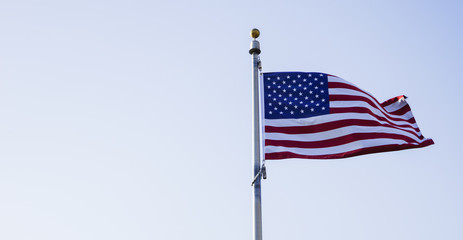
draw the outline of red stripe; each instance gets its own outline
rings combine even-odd
[[[407,105],[409,104],[405,105],[401,108],[395,111],[391,112],[388,112],[393,115],[398,115],[400,116],[406,114],[406,113],[411,111],[411,109],[409,105]]]
[[[402,99],[402,98],[406,99],[407,97],[403,95],[395,97],[383,102],[382,104],[381,102],[381,106],[383,107],[386,107]]]
[[[371,98],[376,102],[378,106],[381,106],[381,105],[377,100],[377,99],[373,97],[373,96],[366,92],[360,89],[353,85],[347,84],[348,83],[333,82],[329,81],[328,83],[328,87],[331,88],[343,88],[358,91],[363,93],[367,95]],[[385,111],[387,111],[382,107],[380,107]],[[331,95],[330,96],[331,98]]]
[[[337,146],[353,142],[362,140],[377,139],[381,138],[384,139],[388,139],[403,140],[409,143],[420,143],[412,138],[402,135],[398,134],[386,133],[353,133],[348,135],[342,136],[335,138],[319,141],[305,142],[289,140],[277,140],[265,139],[265,146],[279,146],[286,147],[309,148],[323,148]]]
[[[388,119],[384,117],[378,116],[371,111],[371,109],[362,107],[358,107],[338,108],[333,108],[335,107],[329,109],[331,114],[338,113],[365,113],[370,115],[375,118],[379,121],[383,121],[387,122],[392,125],[400,127],[408,127],[416,130],[418,129],[414,127],[411,125],[416,123],[414,118],[412,118],[407,120],[401,119],[402,120],[397,120],[395,121],[407,122],[410,124],[400,124],[394,123]]]
[[[407,97],[403,95],[392,98],[382,103],[379,103],[376,98],[373,97],[373,96],[366,92],[352,85],[345,83],[333,82],[329,82],[328,84],[329,88],[344,88],[361,92],[371,97],[377,103],[375,104],[369,99],[364,97],[362,97],[362,98],[366,99],[361,101],[364,101],[376,108],[381,110],[382,109],[386,112],[390,114],[397,115],[403,115],[403,113],[407,112],[407,109],[410,110],[410,107],[406,103],[406,109],[402,109],[404,110],[398,111],[390,112],[385,109],[385,107],[390,105],[404,98],[406,99]],[[350,95],[330,95],[330,100],[335,100],[331,97],[336,96],[352,96]],[[380,108],[376,105],[377,104],[382,107]],[[348,101],[350,100],[345,100]]]
[[[394,128],[414,135],[419,139],[423,139],[422,135],[416,132],[397,127],[392,126],[387,124],[382,124],[376,121],[371,120],[355,119],[345,119],[331,122],[327,122],[319,124],[314,125],[298,126],[289,126],[281,127],[269,126],[265,126],[265,133],[274,133],[297,134],[304,134],[317,133],[327,131],[344,127],[355,126],[378,127]]]
[[[380,146],[364,148],[360,149],[337,154],[319,155],[305,155],[297,154],[290,152],[285,152],[265,153],[265,160],[278,160],[288,158],[316,159],[331,159],[344,158],[373,153],[386,152],[391,151],[395,151],[407,149],[419,148],[428,146],[434,144],[433,139],[427,139],[427,140],[418,145],[412,144],[395,144]]]
[[[371,106],[373,108],[377,109],[387,118],[394,121],[407,121],[403,118],[400,118],[392,116],[389,112],[381,107],[381,108],[368,98],[362,96],[342,95],[341,95],[334,94],[329,96],[330,103],[332,101],[360,101],[365,102]]]

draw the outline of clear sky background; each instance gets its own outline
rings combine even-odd
[[[355,240],[463,239],[463,199],[461,105],[463,54],[463,4],[459,1],[110,1],[16,1],[2,0],[0,6],[0,239],[17,240],[110,240],[187,239],[252,239],[251,82],[250,30],[255,26],[261,30],[261,55],[264,71],[319,71],[339,76],[370,92],[380,101],[405,93],[424,136],[435,139],[436,144],[427,148],[362,156],[343,160],[292,160],[267,162],[268,179],[263,181],[263,235],[266,240],[288,239]]]

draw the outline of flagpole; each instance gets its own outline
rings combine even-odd
[[[252,69],[253,73],[252,77],[253,85],[253,132],[252,130],[253,138],[253,179],[254,177],[253,186],[253,240],[262,240],[262,219],[261,196],[261,173],[260,130],[259,91],[259,64],[260,66],[259,54],[261,53],[259,41],[255,40],[259,37],[260,33],[258,29],[251,29],[251,35],[253,38],[249,52],[252,56]]]

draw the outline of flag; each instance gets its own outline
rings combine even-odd
[[[276,72],[263,74],[263,87],[262,94],[263,104],[264,128],[263,132],[265,160],[271,160],[293,158],[318,159],[330,159],[343,158],[372,153],[382,152],[424,147],[434,144],[433,140],[425,138],[418,127],[405,96],[399,96],[384,102],[380,103],[371,95],[345,80],[329,74],[310,72]]]

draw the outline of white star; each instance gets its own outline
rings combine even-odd
[[[314,108],[309,109],[313,112],[314,110]]]
[[[283,89],[283,92],[286,92],[286,89]]]
[[[293,80],[293,83],[296,83],[296,80]]]
[[[292,111],[289,113],[294,114],[294,112]]]
[[[278,110],[278,108],[276,107],[274,107],[274,110]]]
[[[309,101],[313,104],[314,102],[314,100]]]
[[[323,76],[323,74],[320,74],[320,76]]]
[[[302,96],[302,92],[300,92],[299,95]]]
[[[287,98],[282,99],[285,101],[287,101]]]
[[[269,114],[272,114],[272,111],[269,111]]]
[[[296,109],[299,107],[296,105],[293,107]]]
[[[267,86],[268,89],[272,88],[270,87],[272,86]]]
[[[296,76],[299,78],[302,76],[298,75]]]
[[[303,82],[306,82],[307,80],[308,79],[303,79]]]
[[[270,106],[272,106],[272,103],[267,104]]]
[[[301,113],[304,113],[304,110],[301,110]]]
[[[292,105],[292,102],[290,100],[289,104]]]
[[[296,91],[296,88],[294,88],[293,91]]]
[[[270,80],[272,78],[268,77],[267,80]]]
[[[318,78],[314,78],[315,81],[318,81]]]
[[[310,77],[313,75],[309,74],[307,75]]]
[[[288,110],[288,107],[286,106],[283,108],[286,110]]]
[[[314,96],[317,98],[320,96],[318,94]]]
[[[316,104],[317,108],[320,104],[318,103]]]
[[[306,95],[305,100],[308,100],[308,96],[307,97]]]
[[[310,87],[313,83],[311,82],[309,83]]]
[[[280,77],[277,77],[277,80],[280,80]]]
[[[280,102],[278,102],[278,105],[282,105],[282,103]]]
[[[282,95],[280,94],[277,96],[282,97]]]
[[[273,93],[276,93],[276,90],[273,90]]]
[[[324,93],[324,90],[321,90],[321,93]]]
[[[288,74],[287,79],[290,79],[290,76]]]
[[[314,89],[318,89],[318,86],[315,86]]]
[[[275,81],[271,83],[274,85],[277,83]]]
[[[298,101],[296,100],[298,100],[297,96],[294,100]]]
[[[273,98],[273,101],[276,101],[276,98]]]
[[[289,97],[292,97],[292,94],[290,92]]]
[[[280,84],[279,86],[278,84],[277,88],[281,88]]]
[[[283,112],[280,112],[280,114],[283,114]]]
[[[307,109],[308,105],[308,104],[306,104],[305,106]]]
[[[323,102],[325,102],[325,99],[320,100]]]
[[[302,88],[305,90],[307,90],[307,87]]]
[[[303,85],[301,84],[297,85],[300,87]]]
[[[291,85],[288,85],[288,88],[291,88]]]
[[[324,82],[320,82],[320,85],[324,85]]]
[[[322,107],[322,110],[325,110],[325,107]]]
[[[313,92],[314,91],[309,91],[309,94],[312,94]]]
[[[301,104],[303,104],[303,101],[298,102]]]

